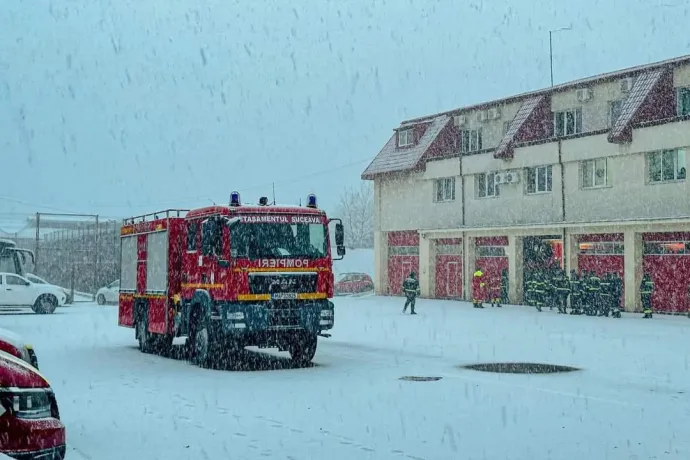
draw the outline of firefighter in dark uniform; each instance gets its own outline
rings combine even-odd
[[[611,309],[612,303],[613,294],[612,290],[611,273],[607,273],[603,275],[600,284],[600,300],[599,311],[598,316],[604,316],[608,317]]]
[[[548,284],[544,273],[540,271],[535,273],[534,288],[534,298],[535,304],[537,311],[541,312],[545,302],[548,288]]]
[[[571,289],[569,281],[564,270],[560,269],[556,269],[551,280],[552,299],[555,303],[559,314],[564,314],[568,312],[566,310],[567,306],[567,299]]]
[[[589,300],[589,304],[585,308],[585,313],[589,316],[596,315],[600,308],[601,300],[601,295],[600,297],[601,289],[601,279],[593,272],[591,272],[587,279],[587,283],[586,286],[588,294]]]
[[[405,313],[409,305],[411,310],[411,315],[416,315],[415,306],[416,296],[419,295],[419,284],[415,272],[411,272],[409,276],[404,280],[403,285],[403,291],[406,297],[406,301],[403,309],[403,313]]]
[[[622,278],[617,273],[613,273],[611,282],[612,288],[612,308],[611,306],[612,317],[617,318],[621,318],[621,310],[620,305],[623,292],[623,282]]]
[[[571,270],[570,276],[570,280],[571,294],[570,293],[571,308],[570,315],[582,315],[582,288],[580,279],[575,270]]]
[[[652,318],[653,311],[651,299],[654,289],[654,284],[649,274],[645,273],[643,276],[640,287],[641,302],[643,307],[644,318]]]
[[[531,272],[525,284],[524,303],[529,306],[535,306],[535,300],[534,293],[535,281],[534,272]]]

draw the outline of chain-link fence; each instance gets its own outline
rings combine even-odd
[[[119,245],[120,221],[103,221],[97,216],[37,213],[35,217],[30,218],[29,222],[35,230],[35,239],[29,248],[34,250],[36,260],[33,273],[50,283],[75,291],[74,301],[87,300],[86,295],[94,296],[98,289],[110,283],[119,277]]]

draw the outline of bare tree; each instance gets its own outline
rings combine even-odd
[[[355,249],[360,248],[374,248],[374,198],[373,189],[370,182],[362,182],[359,187],[348,187],[341,196],[337,209],[338,215],[343,221],[345,229],[345,243],[347,247]]]

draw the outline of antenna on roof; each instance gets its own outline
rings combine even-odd
[[[275,196],[275,184],[273,181],[272,185],[273,201],[273,205],[277,204],[276,203]]]

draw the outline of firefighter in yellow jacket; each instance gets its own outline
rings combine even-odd
[[[479,268],[473,273],[472,290],[472,300],[474,308],[484,308],[482,302],[487,299],[486,290],[486,283],[484,279],[484,274]]]

